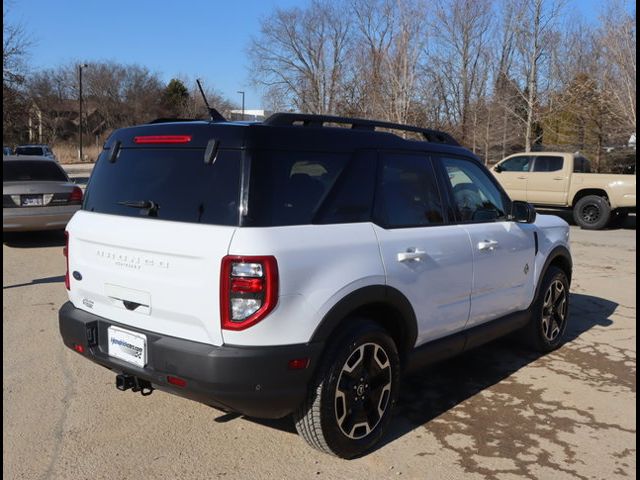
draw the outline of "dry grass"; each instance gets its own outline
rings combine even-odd
[[[65,164],[80,163],[78,155],[78,146],[74,144],[59,143],[61,144],[53,144],[52,148],[60,163]],[[99,147],[94,144],[84,145],[83,148],[84,163],[90,163],[96,161],[101,150],[101,146]]]

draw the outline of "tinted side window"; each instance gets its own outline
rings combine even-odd
[[[64,172],[57,164],[52,161],[39,161],[9,161],[3,162],[3,181],[52,181],[67,182],[68,178]]]
[[[529,171],[530,157],[528,156],[518,156],[505,161],[500,164],[502,171],[525,172]]]
[[[361,153],[356,155],[337,180],[335,185],[317,215],[314,221],[321,224],[366,222],[371,221],[371,213],[375,188],[376,154]]]
[[[239,216],[240,153],[232,150],[221,150],[214,165],[204,164],[204,149],[170,148],[123,148],[115,162],[111,163],[103,152],[95,166],[86,192],[83,209],[100,213],[194,223],[225,225],[237,225]],[[127,206],[124,202],[152,202],[159,207],[153,212],[132,206]]]
[[[533,170],[535,172],[551,172],[558,171],[562,170],[563,166],[563,157],[553,156],[536,156],[535,158]]]
[[[429,160],[426,156],[418,155],[392,154],[383,154],[380,168],[374,212],[377,222],[387,228],[402,227],[415,227],[444,224],[444,219],[442,204],[438,190],[433,169]]]
[[[579,156],[574,158],[574,167],[573,172],[576,173],[590,173],[591,171],[590,167],[590,163],[586,158]]]
[[[498,188],[491,180],[488,173],[474,162],[457,158],[442,157],[442,162],[452,189],[455,207],[459,220],[465,222],[481,222],[492,221],[506,218],[507,207],[505,199]]]
[[[248,211],[243,223],[248,226],[276,226],[310,224],[319,211],[321,205],[332,189],[339,176],[350,160],[350,154],[274,151],[256,151],[252,158],[250,179]]]

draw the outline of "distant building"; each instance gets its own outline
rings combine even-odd
[[[45,129],[56,137],[65,140],[76,136],[78,132],[79,116],[79,106],[77,100],[59,100],[40,105],[35,100],[30,107],[28,119],[28,138],[30,143],[43,143],[44,139],[43,130]],[[98,136],[106,131],[106,123],[97,102],[90,100],[85,100],[83,108],[83,131]]]
[[[636,133],[633,133],[630,137],[628,142],[628,146],[634,149],[636,148]]]
[[[236,121],[263,121],[273,113],[268,111],[259,109],[247,110],[244,111],[244,118],[243,120],[242,110],[236,109],[238,110],[231,110],[229,120]]]

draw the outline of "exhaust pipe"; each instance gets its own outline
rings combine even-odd
[[[131,375],[125,374],[120,374],[116,376],[116,387],[118,390],[125,391],[131,388],[133,392],[140,392],[142,396],[147,396],[151,394],[154,389],[149,381],[141,379],[137,377]]]

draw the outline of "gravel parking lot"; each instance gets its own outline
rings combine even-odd
[[[568,343],[546,357],[530,353],[504,339],[407,379],[390,433],[380,447],[361,459],[345,461],[314,452],[296,435],[291,421],[258,421],[224,414],[218,410],[158,391],[149,397],[115,390],[113,373],[89,362],[64,347],[58,333],[57,310],[66,299],[62,234],[27,234],[3,236],[3,456],[4,478],[226,478],[349,478],[518,479],[608,479],[634,477],[636,465],[636,374],[635,216],[631,216],[623,229],[590,232],[571,227],[574,268]]]

